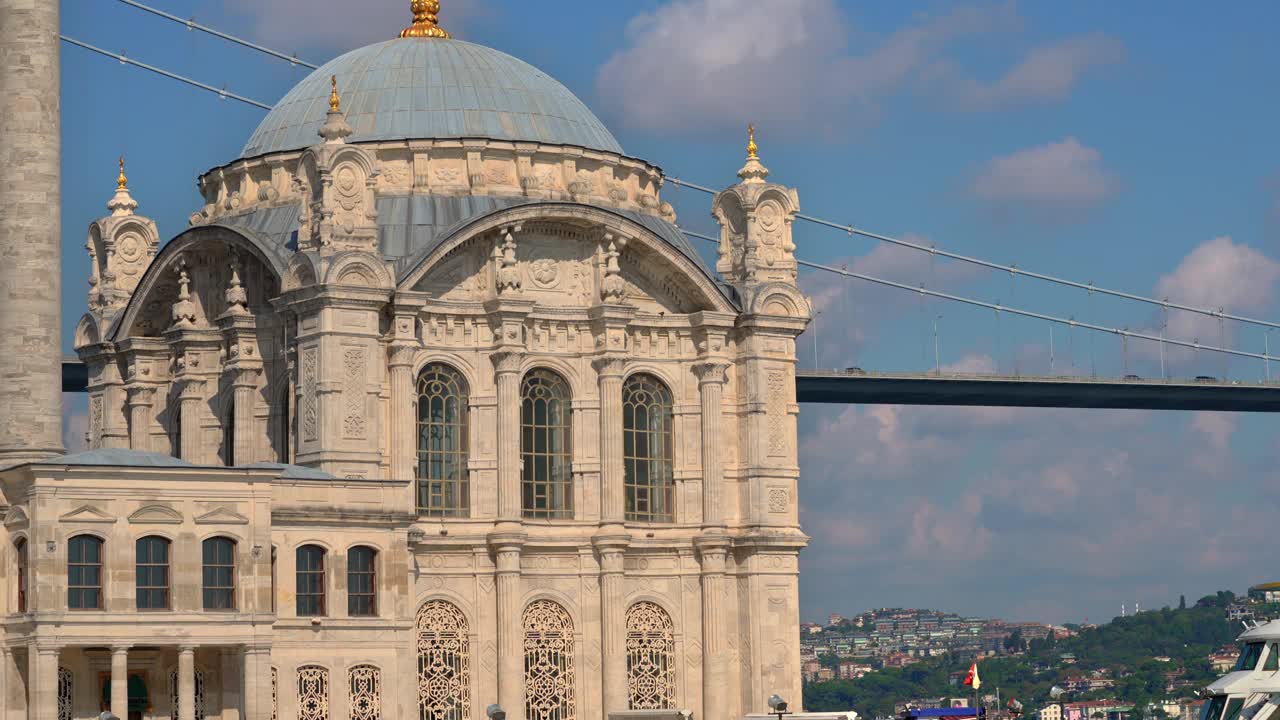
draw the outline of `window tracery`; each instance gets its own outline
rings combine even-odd
[[[381,678],[379,669],[373,666],[364,665],[353,667],[349,672],[349,686],[350,690],[349,703],[351,720],[381,720]]]
[[[663,523],[674,521],[674,482],[672,426],[673,400],[670,390],[655,377],[644,373],[629,377],[623,388],[623,420],[626,520]]]
[[[521,442],[523,515],[527,518],[556,519],[570,519],[573,514],[571,448],[571,393],[567,382],[557,374],[544,369],[535,369],[526,376],[522,385],[522,433]]]
[[[527,607],[523,615],[525,669],[526,720],[576,720],[574,653],[574,641],[572,620],[565,609],[553,601],[537,599]]]
[[[194,672],[194,720],[205,720],[205,681],[204,674],[198,667]],[[179,677],[177,669],[170,671],[169,679],[171,718],[179,718]]]
[[[468,390],[465,380],[457,370],[442,364],[432,364],[423,369],[417,382],[417,502],[419,514],[440,517],[465,517],[469,506],[468,479]]]
[[[297,688],[298,720],[329,720],[329,674],[326,668],[318,666],[303,666],[297,670]]]
[[[74,695],[73,676],[70,670],[61,666],[58,671],[58,687],[57,714],[58,720],[73,720],[73,699]]]
[[[661,606],[651,602],[639,602],[628,608],[626,615],[626,647],[629,705],[632,710],[669,709],[675,707],[676,697],[674,626],[669,615]]]
[[[447,601],[437,600],[425,603],[419,610],[416,623],[418,658],[418,695],[421,720],[466,720],[470,718],[469,638],[466,618],[458,608]]]

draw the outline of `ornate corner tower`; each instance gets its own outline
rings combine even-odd
[[[741,182],[716,195],[712,211],[722,228],[718,270],[740,293],[742,308],[737,324],[734,378],[741,403],[737,425],[741,452],[733,471],[740,487],[741,529],[728,560],[730,577],[736,579],[742,637],[754,638],[753,643],[736,648],[742,673],[739,691],[745,711],[762,711],[761,700],[775,692],[798,701],[801,695],[799,658],[798,553],[809,541],[798,526],[798,407],[795,394],[796,339],[811,319],[811,305],[799,290],[792,227],[800,206],[796,190],[766,180],[770,173],[760,160],[752,127],[746,164],[738,174]]]

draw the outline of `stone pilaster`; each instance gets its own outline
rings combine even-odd
[[[57,647],[44,645],[33,641],[29,646],[28,657],[29,666],[28,673],[29,696],[28,701],[28,720],[57,720],[58,671],[59,651]]]
[[[128,646],[113,646],[111,658],[111,675],[110,712],[118,718],[128,718]]]
[[[730,711],[729,683],[727,661],[727,632],[724,603],[727,579],[725,575],[725,566],[729,543],[726,535],[708,535],[697,540],[701,558],[702,627],[703,667],[703,710],[700,716],[706,720],[728,720]]]
[[[628,710],[628,701],[626,666],[624,614],[625,592],[623,585],[625,552],[631,537],[623,535],[598,536],[593,540],[600,557],[601,640],[603,661],[602,686],[603,714]]]
[[[497,612],[498,650],[498,702],[506,712],[509,720],[524,720],[524,679],[523,626],[521,614],[521,551],[528,537],[522,533],[493,533],[488,540],[496,561],[495,579]]]
[[[220,675],[222,694],[222,700],[221,705],[223,709],[221,720],[242,720],[240,699],[242,695],[242,680],[240,652],[234,648],[223,648],[220,653]]]
[[[415,403],[413,368],[416,346],[396,344],[391,348],[389,362],[392,425],[390,429],[391,479],[401,480],[416,477],[416,419],[413,414]],[[413,491],[416,503],[416,486]]]
[[[612,527],[620,532],[625,514],[625,477],[622,416],[622,391],[626,361],[623,357],[611,355],[594,360],[593,365],[597,372],[600,401],[600,458],[601,498],[600,514],[602,529]]]
[[[224,415],[223,423],[230,420],[233,424],[231,455],[232,465],[246,465],[259,461],[257,441],[261,433],[256,424],[256,406],[260,380],[264,366],[258,342],[255,318],[247,313],[241,305],[232,304],[230,309],[220,319],[225,342],[227,362],[226,371],[229,376],[233,407],[230,416]],[[236,286],[228,292],[228,301],[236,290],[242,295],[244,291],[238,288],[238,266],[233,266],[233,276]]]
[[[486,302],[485,307],[495,340],[493,352],[490,357],[495,371],[497,428],[498,520],[503,523],[519,522],[522,516],[521,503],[520,436],[520,375],[525,353],[524,322],[535,305],[531,302],[506,298]],[[518,293],[518,287],[506,292]]]
[[[178,675],[178,720],[195,720],[195,689],[194,666],[194,648],[190,646],[182,646],[179,652]]]
[[[62,454],[62,397],[61,393],[62,325],[61,280],[60,79],[59,3],[24,0],[0,0],[0,76],[0,163],[5,169],[5,182],[0,183],[0,288],[0,409],[0,469]]]
[[[176,456],[182,459],[198,465],[204,463],[203,454],[202,430],[200,419],[200,406],[204,400],[204,380],[200,378],[186,377],[181,376],[175,380],[176,396],[176,420],[181,431]]]
[[[723,504],[723,466],[721,454],[722,436],[723,391],[729,363],[721,361],[707,361],[694,366],[694,371],[698,375],[701,406],[701,459],[703,479],[703,527],[708,528],[725,528],[725,516]]]
[[[134,384],[127,386],[129,423],[129,447],[134,450],[141,451],[151,451],[151,424],[154,413],[155,387],[151,385]]]
[[[272,706],[271,653],[269,648],[257,647],[248,647],[243,650],[244,666],[244,720],[270,720],[274,715]]]

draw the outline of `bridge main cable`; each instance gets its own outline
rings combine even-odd
[[[177,16],[133,0],[117,0],[120,2],[179,24],[191,29],[197,30],[256,51],[287,61],[292,65],[299,65],[314,70],[320,66],[302,60],[295,55],[291,56],[286,54],[198,23],[193,19],[183,19]]]
[[[1273,361],[1280,358],[1266,354],[1260,354],[1151,335],[1113,327],[1102,326],[1035,312],[927,289],[812,262],[796,259],[799,265],[873,283],[917,293],[941,299],[1067,326],[1112,334],[1128,338],[1134,338],[1181,347],[1265,361]],[[711,236],[680,228],[685,235],[718,244],[720,240]]]
[[[798,213],[796,218],[818,225],[843,231],[847,233],[986,268],[1100,294],[1186,312],[1274,329],[1280,329],[1280,323],[1226,313],[1223,309],[1216,310],[1207,309],[1115,290],[1021,269],[1015,266],[1000,264],[978,258],[963,255],[860,229],[851,225],[845,225],[813,216]],[[667,177],[666,181],[679,186],[705,193],[715,195],[719,191],[674,177]]]

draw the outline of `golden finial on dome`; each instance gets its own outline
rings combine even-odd
[[[119,158],[119,175],[117,179],[117,186],[119,190],[123,190],[127,189],[127,177],[125,171],[125,159],[122,154]]]
[[[413,14],[413,24],[401,32],[400,38],[432,38],[447,39],[452,36],[437,24],[440,7],[440,0],[411,0],[411,10]]]
[[[758,159],[758,146],[755,139],[755,129],[752,123],[749,128],[748,158],[753,160]]]
[[[330,111],[333,112],[339,112],[341,107],[341,102],[337,87],[336,75],[331,75],[331,93],[329,101]]]

